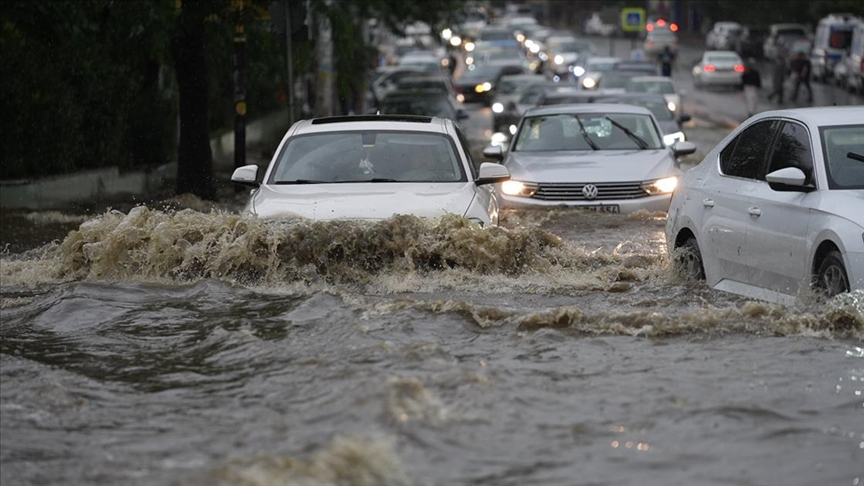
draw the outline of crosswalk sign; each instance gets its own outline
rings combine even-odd
[[[646,13],[644,8],[633,7],[629,8],[623,8],[621,11],[621,29],[625,32],[640,32],[644,30],[646,23]]]

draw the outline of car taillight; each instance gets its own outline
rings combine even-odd
[[[666,25],[666,21],[663,19],[659,19],[656,21],[657,25],[661,27]]]
[[[677,32],[678,28],[678,25],[674,23],[670,24],[670,30],[673,32]]]
[[[745,70],[744,66],[740,64],[736,64],[734,67],[734,71],[736,72],[743,73]]]
[[[649,31],[649,32],[654,30],[654,25],[652,24],[647,24],[646,26],[646,30]]]
[[[715,66],[710,64],[709,64],[704,67],[704,71],[709,72],[714,72],[715,70]]]

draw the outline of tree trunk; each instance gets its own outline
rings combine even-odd
[[[172,41],[172,49],[179,91],[179,106],[180,126],[176,194],[190,193],[205,200],[215,200],[215,187],[213,177],[213,166],[209,135],[209,108],[208,103],[209,75],[206,55],[203,5],[193,0],[185,0],[180,17],[179,28]]]

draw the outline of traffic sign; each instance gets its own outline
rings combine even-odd
[[[627,8],[622,8],[621,13],[621,29],[625,32],[640,32],[644,30],[646,23],[646,12],[644,8],[634,7],[629,7]]]

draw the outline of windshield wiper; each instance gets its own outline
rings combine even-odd
[[[401,182],[397,180],[390,178],[374,178],[370,179],[354,181],[350,181],[353,182]]]
[[[596,143],[592,141],[587,132],[581,120],[578,115],[575,117],[580,127],[580,131],[587,143],[591,146],[592,150],[600,150]]]
[[[863,162],[864,162],[864,155],[861,155],[853,152],[849,152],[845,155],[849,158],[856,161]]]
[[[279,185],[302,184],[322,184],[331,183],[331,181],[326,181],[307,179],[298,179],[294,180],[275,181],[274,184]]]
[[[614,126],[620,129],[632,140],[637,144],[640,149],[644,149],[648,148],[648,143],[643,139],[634,133],[629,129],[607,116],[603,117],[611,122]]]

